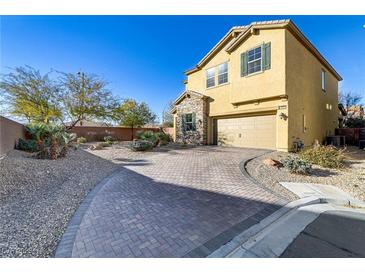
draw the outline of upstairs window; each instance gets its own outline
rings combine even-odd
[[[227,62],[220,64],[218,67],[218,85],[223,84],[228,82],[228,63]]]
[[[215,68],[211,68],[206,70],[206,86],[207,88],[215,86]]]
[[[325,93],[326,89],[326,73],[322,68],[321,73],[321,83],[322,91],[324,91]]]
[[[244,77],[250,74],[271,69],[271,42],[267,42],[269,43],[264,43],[260,46],[256,47],[245,52],[241,53],[241,77]]]
[[[262,48],[263,47],[259,46],[247,52],[248,64],[248,74],[249,74],[261,71],[262,67],[262,56],[261,52]]]

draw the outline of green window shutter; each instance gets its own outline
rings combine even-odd
[[[196,129],[196,114],[194,113],[192,113],[192,130],[195,131]]]
[[[262,47],[262,51],[263,65],[263,70],[267,70],[271,68],[271,42],[267,42],[269,43],[264,43]]]
[[[247,75],[247,52],[243,52],[245,53],[241,53],[241,77],[243,77]]]
[[[186,130],[186,115],[184,114],[182,114],[182,131],[185,132]]]

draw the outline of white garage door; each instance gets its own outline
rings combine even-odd
[[[217,121],[217,137],[218,145],[255,148],[276,149],[276,115],[266,115],[264,116],[259,116],[235,118],[219,119]]]

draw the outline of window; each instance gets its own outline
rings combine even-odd
[[[241,53],[241,77],[244,77],[250,74],[271,69],[271,42],[266,42],[268,43],[263,43],[262,45],[255,48],[249,50],[245,52]]]
[[[206,70],[206,86],[207,88],[215,86],[215,68],[211,68]]]
[[[224,63],[219,65],[218,68],[218,85],[229,82],[228,81],[228,63],[226,62]]]
[[[247,61],[248,74],[249,74],[261,71],[262,63],[261,46],[260,46],[248,51],[247,53],[248,63]]]
[[[326,73],[322,68],[321,75],[321,83],[322,91],[326,91]]]
[[[183,117],[183,125],[184,131],[196,131],[195,114],[196,113],[192,113],[188,114],[184,114]]]

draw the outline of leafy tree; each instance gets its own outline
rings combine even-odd
[[[347,128],[364,128],[365,126],[365,120],[360,118],[352,117],[348,117],[344,122],[344,126]]]
[[[170,101],[167,105],[163,111],[162,116],[163,121],[162,124],[163,127],[173,127],[173,114],[171,113],[173,108],[175,107],[174,101]]]
[[[347,91],[349,92],[340,92],[339,95],[339,100],[340,102],[345,108],[347,111],[351,106],[355,105],[358,105],[361,101],[363,97],[361,95],[352,93],[353,92]]]
[[[60,81],[63,93],[60,99],[63,109],[64,118],[71,122],[66,128],[70,129],[76,125],[80,121],[86,119],[113,119],[114,110],[118,105],[117,101],[110,91],[106,89],[107,83],[103,80],[96,76],[79,72],[75,74],[69,73],[63,73]]]
[[[59,104],[58,97],[60,91],[58,85],[49,78],[49,73],[43,75],[37,70],[29,66],[15,68],[11,73],[3,75],[0,81],[0,88],[2,100],[2,105],[5,104],[8,108],[8,112],[17,117],[26,119],[30,122],[39,122],[48,123],[56,120],[62,118],[62,112]]]
[[[125,99],[119,107],[115,111],[115,119],[123,126],[127,126],[132,128],[132,139],[133,137],[133,128],[140,127],[148,123],[152,123],[156,120],[156,115],[151,111],[147,104],[143,102],[139,103],[132,99]]]

